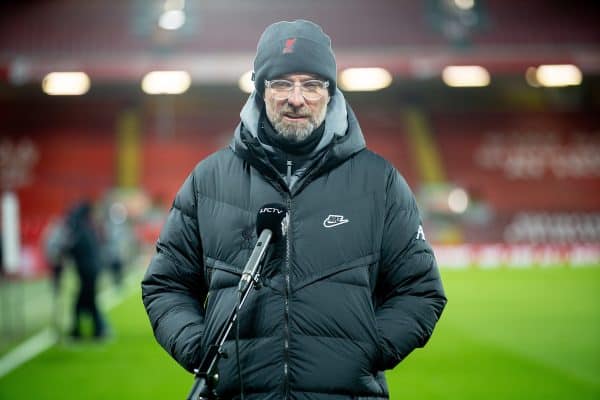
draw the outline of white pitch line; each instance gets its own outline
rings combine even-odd
[[[57,343],[58,339],[58,335],[51,328],[47,328],[39,333],[28,339],[0,359],[0,379],[12,371],[38,355],[44,352]],[[114,289],[110,288],[99,294],[99,301],[104,304],[104,309],[108,311],[122,302],[127,296],[115,296]],[[137,274],[131,274],[126,279],[127,289],[131,289],[135,283],[139,282],[140,280]]]
[[[0,359],[0,378],[1,378],[19,366],[23,364],[54,345],[57,341],[57,335],[52,330],[47,328],[29,339],[10,352]]]

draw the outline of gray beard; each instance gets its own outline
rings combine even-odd
[[[285,138],[291,141],[299,142],[307,138],[313,132],[315,128],[314,124],[310,120],[304,127],[298,127],[288,124],[281,120],[274,122],[273,126],[278,133]]]
[[[309,119],[306,125],[302,126],[298,126],[292,123],[288,123],[283,120],[283,116],[279,116],[279,118],[273,118],[278,116],[272,116],[267,108],[267,116],[277,133],[278,133],[285,138],[293,142],[299,142],[309,137],[316,128],[320,126],[325,119],[326,115],[327,107],[324,107],[321,114]]]

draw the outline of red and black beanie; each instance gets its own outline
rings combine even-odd
[[[260,38],[257,47],[257,51],[254,61],[254,72],[253,77],[256,90],[263,96],[264,92],[264,81],[273,79],[279,76],[290,73],[310,73],[318,75],[329,81],[329,91],[331,96],[335,93],[337,76],[336,60],[331,45],[331,38],[325,34],[320,26],[310,21],[304,20],[296,20],[291,22],[285,21],[275,23],[267,27]]]

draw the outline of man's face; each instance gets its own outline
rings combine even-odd
[[[293,141],[300,141],[308,137],[325,119],[329,98],[329,94],[327,88],[323,88],[318,91],[321,95],[317,100],[307,100],[303,95],[300,83],[315,79],[322,80],[318,77],[310,74],[297,73],[299,74],[288,74],[277,78],[294,82],[294,87],[285,98],[281,99],[282,94],[269,87],[265,88],[264,98],[267,117],[277,132],[284,137]]]

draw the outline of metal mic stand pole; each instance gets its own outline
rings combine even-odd
[[[194,370],[195,376],[195,381],[189,394],[186,400],[218,400],[215,389],[219,380],[218,369],[218,362],[221,357],[226,358],[228,356],[221,347],[227,339],[231,330],[246,299],[253,288],[257,290],[261,287],[259,278],[265,249],[270,239],[270,235],[264,242],[258,241],[256,254],[253,253],[248,263],[251,265],[250,271],[243,274],[242,283],[238,292],[240,297],[239,308],[235,305],[230,313],[226,322],[215,343],[208,348],[198,368]]]

